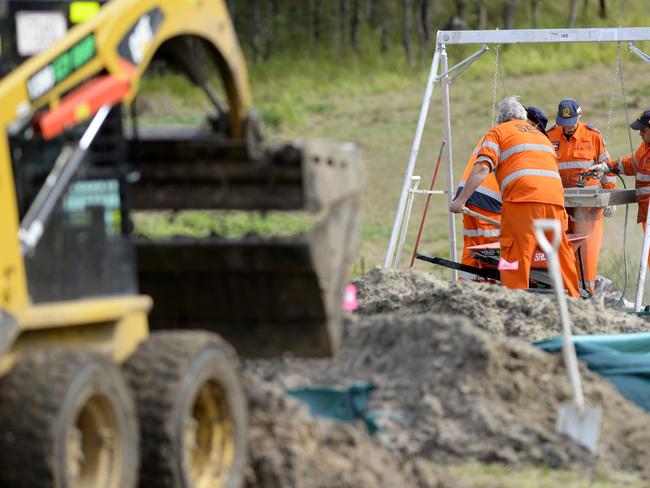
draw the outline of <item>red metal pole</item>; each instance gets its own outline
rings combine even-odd
[[[409,269],[413,267],[416,256],[424,225],[432,193],[428,193],[421,221],[410,264]],[[441,144],[440,150],[435,169],[429,189],[429,192],[433,190],[437,176],[440,164],[443,151],[446,142],[444,139]]]

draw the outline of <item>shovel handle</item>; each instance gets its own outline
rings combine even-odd
[[[488,217],[484,215],[477,212],[473,211],[466,207],[463,207],[461,212],[471,217],[473,217],[484,221],[499,227],[501,226],[501,223],[497,220]]]
[[[550,274],[553,279],[555,292],[558,304],[563,336],[563,357],[572,389],[574,403],[581,412],[584,408],[585,404],[575,348],[572,336],[572,325],[564,292],[557,250],[560,244],[563,230],[559,220],[549,219],[538,219],[533,222],[536,237],[540,247],[546,255]],[[547,239],[545,232],[552,232],[552,242]]]
[[[559,221],[554,219],[538,219],[533,222],[536,238],[542,251],[548,256],[550,254],[556,254],[558,248],[561,241],[561,235],[562,229]],[[544,232],[552,232],[552,241],[549,241]]]

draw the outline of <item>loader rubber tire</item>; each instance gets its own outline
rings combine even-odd
[[[136,486],[139,463],[137,414],[133,395],[117,366],[98,353],[60,348],[49,348],[29,353],[17,362],[11,371],[0,380],[0,486],[43,488],[47,487],[66,488],[88,487],[99,488],[131,488]]]
[[[243,482],[247,459],[247,407],[241,383],[237,357],[231,347],[214,333],[191,331],[165,331],[154,333],[143,343],[124,366],[128,378],[135,392],[140,417],[142,462],[139,486],[150,488],[241,487]]]

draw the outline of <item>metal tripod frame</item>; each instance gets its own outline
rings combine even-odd
[[[406,216],[409,191],[425,126],[434,85],[440,81],[441,89],[444,138],[446,142],[446,163],[447,173],[445,193],[449,204],[453,200],[454,194],[449,86],[452,80],[458,76],[489,49],[489,45],[543,43],[608,42],[627,42],[629,50],[650,65],[650,57],[634,46],[633,41],[650,41],[650,28],[582,28],[580,29],[533,29],[454,31],[438,31],[436,38],[436,47],[434,52],[416,129],[393,224],[391,235],[384,263],[384,268],[396,268],[399,258],[396,253],[401,232],[407,232],[403,227]],[[446,45],[483,44],[481,49],[449,69]],[[457,261],[456,238],[455,214],[449,213],[448,221],[450,256],[452,261]],[[457,270],[451,270],[451,279],[455,281],[457,277]],[[459,69],[453,77],[449,75]],[[642,261],[640,269],[645,265]],[[637,285],[643,287],[643,282]]]

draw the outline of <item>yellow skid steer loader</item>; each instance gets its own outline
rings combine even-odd
[[[224,0],[114,0],[104,3],[33,0],[4,2],[0,14],[1,59],[0,102],[0,475],[0,486],[122,488],[133,487],[237,487],[242,485],[246,463],[246,402],[239,376],[237,354],[254,356],[331,354],[340,340],[341,299],[358,238],[360,196],[364,175],[355,145],[313,141],[265,143],[251,102],[244,60]],[[308,211],[321,218],[310,231],[289,238],[227,237],[149,239],[133,236],[131,211],[202,209]],[[138,124],[132,109],[147,69],[161,60],[183,73],[206,94],[210,122],[199,127],[146,127]],[[212,85],[215,79],[222,82],[222,91]]]

